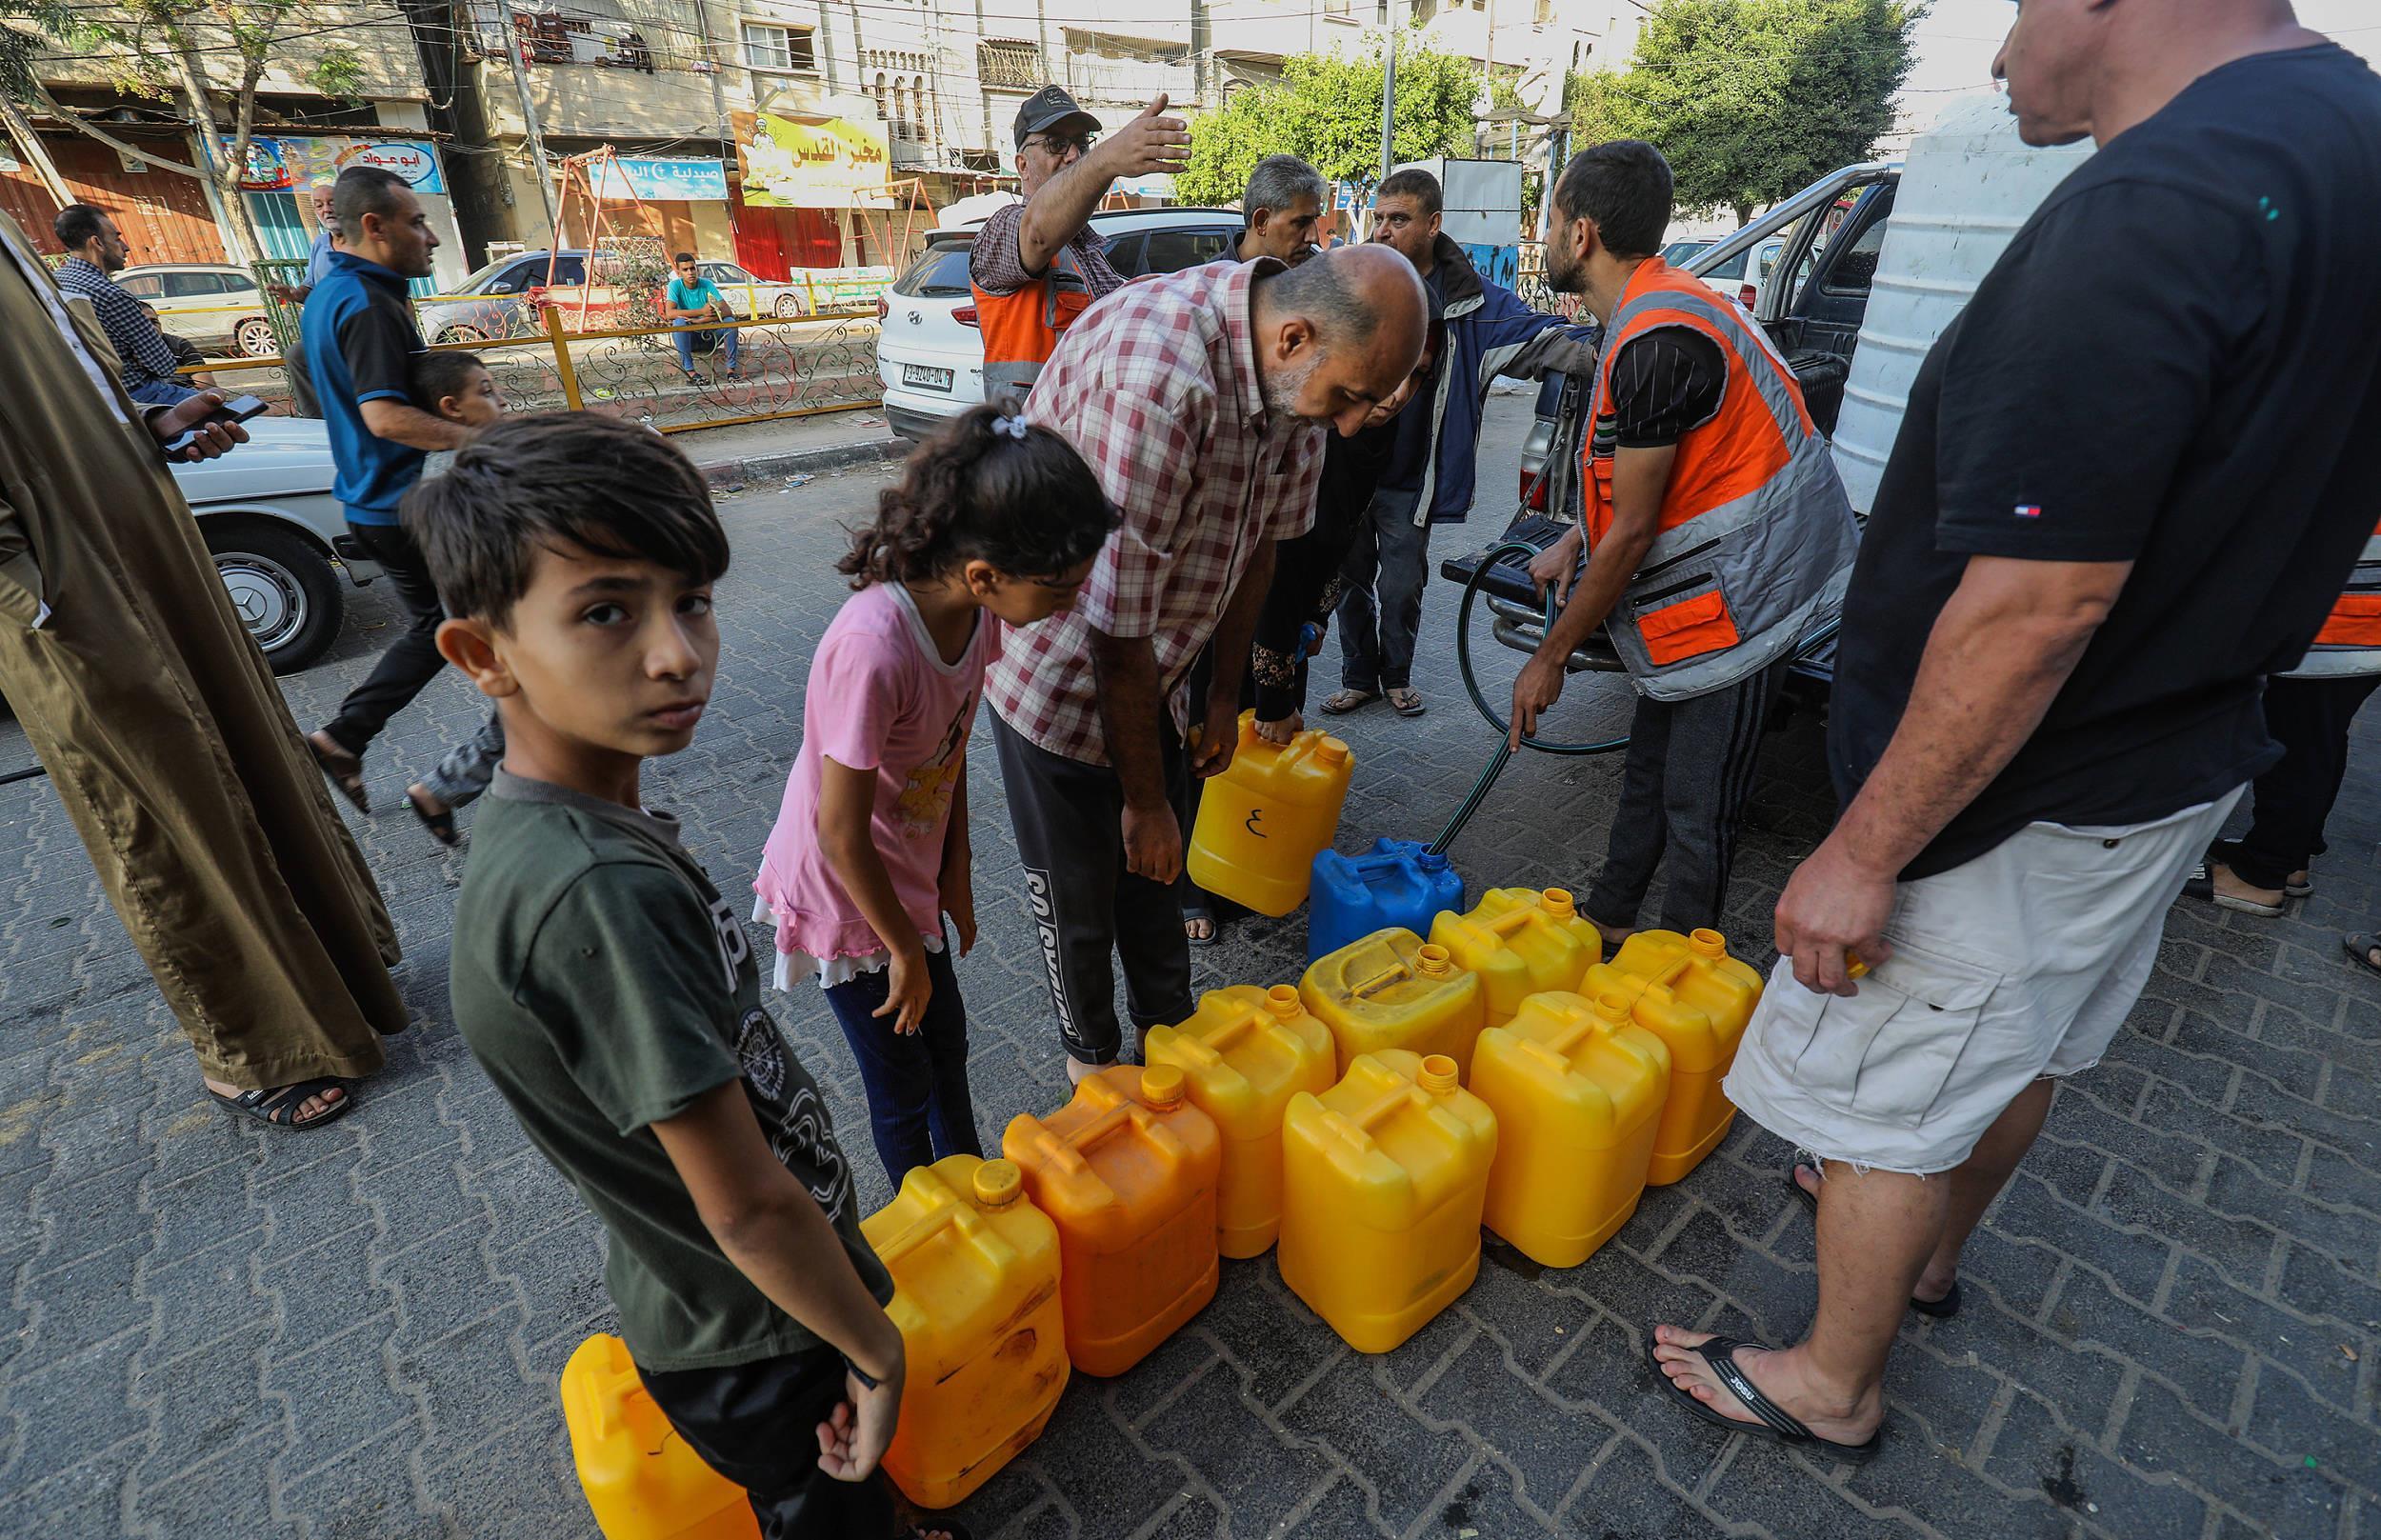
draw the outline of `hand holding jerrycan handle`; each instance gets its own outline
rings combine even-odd
[[[1313,858],[1332,842],[1352,773],[1354,756],[1345,743],[1317,729],[1301,731],[1286,746],[1273,745],[1255,733],[1253,711],[1243,711],[1238,720],[1238,743],[1229,768],[1205,783],[1187,855],[1187,870],[1200,889],[1273,918],[1289,913],[1307,899]]]

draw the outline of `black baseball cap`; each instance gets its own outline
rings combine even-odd
[[[1101,126],[1099,120],[1081,107],[1064,88],[1051,84],[1037,91],[1021,106],[1014,121],[1015,145],[1021,150],[1030,135],[1065,128],[1087,133],[1099,131]]]

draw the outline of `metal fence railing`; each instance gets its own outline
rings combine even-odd
[[[680,330],[663,324],[572,330],[559,306],[542,307],[536,334],[432,345],[432,350],[469,350],[480,355],[496,378],[510,410],[589,410],[628,417],[667,432],[792,418],[882,404],[875,352],[877,327],[872,306],[864,316],[766,318],[714,324],[704,331],[735,330],[739,343],[738,370],[732,378],[725,373],[724,348],[696,355],[696,378],[690,383],[681,370],[675,345]],[[206,371],[220,388],[285,404],[289,395],[283,359],[277,356],[213,361],[183,370],[186,374]]]

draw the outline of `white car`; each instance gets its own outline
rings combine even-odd
[[[1707,287],[1725,297],[1734,299],[1748,310],[1755,310],[1762,290],[1771,277],[1786,244],[1782,238],[1767,240],[1747,251],[1739,252],[1699,275]],[[1699,250],[1708,250],[1718,242],[1706,242]],[[1691,262],[1699,252],[1690,253],[1686,261]]]
[[[971,229],[931,232],[927,249],[878,301],[877,356],[886,420],[897,434],[913,440],[928,436],[946,420],[983,401],[983,348],[969,273]],[[1108,245],[1109,261],[1128,279],[1171,272],[1222,258],[1232,251],[1244,227],[1238,210],[1208,209],[1160,209],[1096,213],[1090,227]]]
[[[278,350],[268,305],[252,275],[243,268],[223,264],[148,264],[126,267],[113,276],[122,290],[157,310],[161,329],[190,340],[212,356],[273,356]]]
[[[221,458],[195,464],[178,463],[170,468],[242,619],[276,674],[290,673],[310,665],[336,639],[344,616],[344,585],[363,586],[380,574],[350,535],[341,506],[331,491],[333,464],[325,425],[317,420],[260,416],[245,425],[251,438]]]

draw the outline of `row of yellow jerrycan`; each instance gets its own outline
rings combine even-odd
[[[861,1226],[897,1285],[889,1311],[903,1333],[910,1366],[901,1425],[884,1467],[913,1502],[939,1510],[962,1501],[1042,1430],[1073,1368],[1101,1377],[1124,1373],[1214,1297],[1221,1257],[1252,1258],[1278,1242],[1283,1281],[1358,1350],[1389,1351],[1466,1290],[1477,1274],[1482,1223],[1542,1265],[1577,1266],[1628,1220],[1646,1185],[1675,1181],[1719,1143],[1734,1113],[1718,1090],[1762,985],[1713,932],[1640,931],[1605,963],[1599,938],[1562,890],[1491,890],[1471,911],[1437,915],[1427,943],[1409,930],[1382,930],[1315,961],[1297,988],[1236,986],[1206,993],[1192,1018],[1149,1033],[1146,1068],[1119,1066],[1088,1076],[1058,1111],[1011,1121],[999,1161],[955,1156],[909,1172],[893,1201]],[[583,1485],[610,1540],[670,1540],[753,1532],[743,1496],[666,1431],[615,1338],[586,1343],[564,1374],[564,1404]]]

